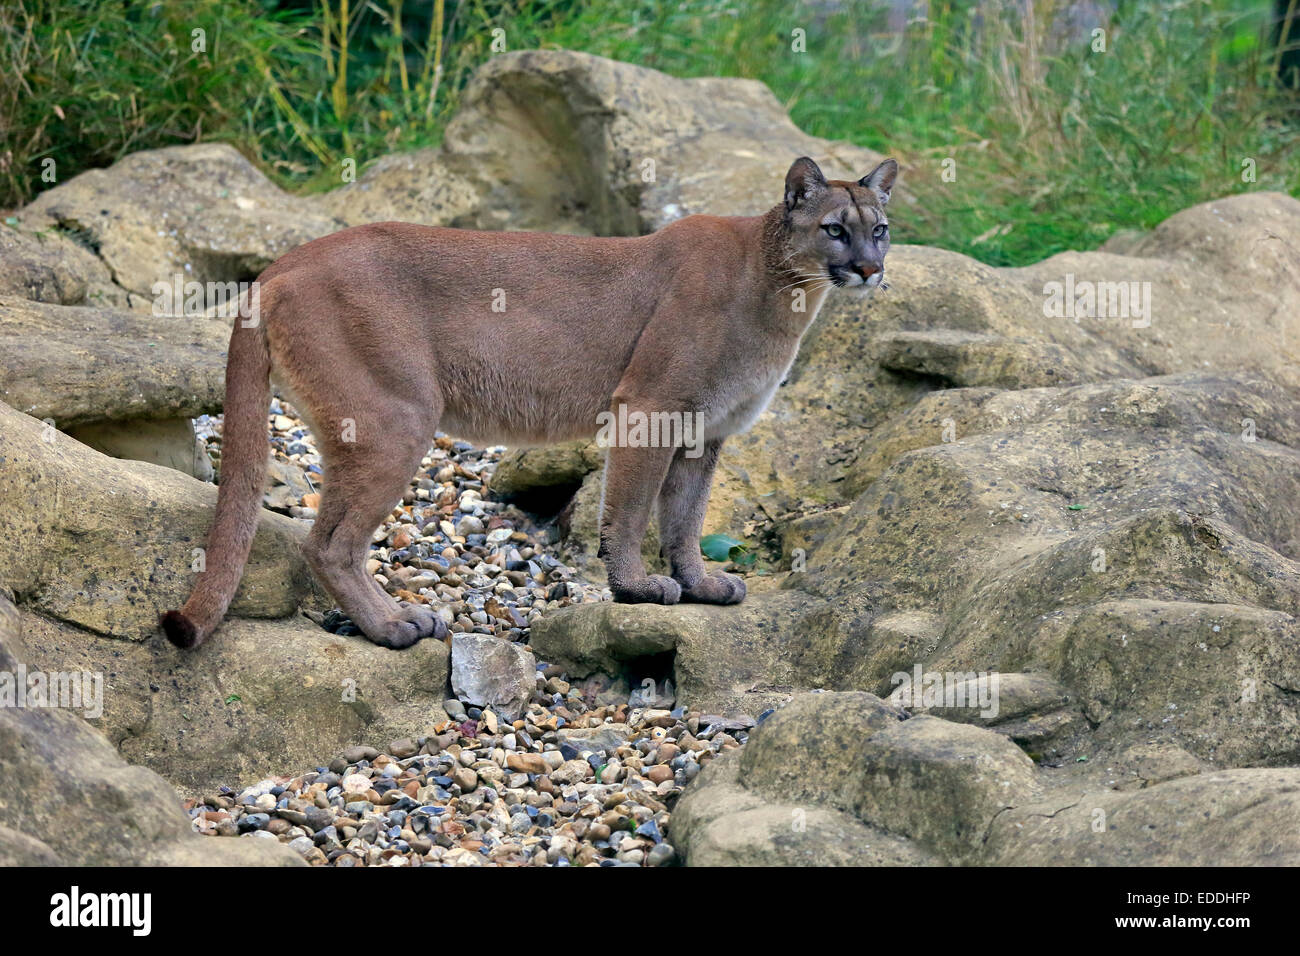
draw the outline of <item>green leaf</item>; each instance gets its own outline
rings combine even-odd
[[[725,534],[712,534],[701,538],[700,545],[703,555],[710,560],[722,562],[730,559],[732,550],[738,548],[744,549],[743,543]]]
[[[1083,504],[1072,504],[1068,506],[1068,510],[1077,511],[1084,510],[1087,506]]]
[[[738,545],[731,548],[728,553],[730,560],[738,566],[747,567],[753,565],[757,559],[757,554],[749,551],[744,545]]]
[[[239,695],[235,694],[231,694],[225,698],[225,703],[230,704],[235,702],[239,702],[243,699]]]

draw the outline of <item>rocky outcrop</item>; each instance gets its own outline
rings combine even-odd
[[[0,403],[0,533],[8,544],[0,553],[0,580],[13,590],[25,611],[25,658],[31,666],[50,671],[86,670],[108,675],[103,716],[96,722],[127,758],[145,763],[190,791],[265,772],[268,763],[284,767],[312,765],[322,752],[364,739],[411,735],[442,718],[448,675],[447,645],[428,641],[404,654],[379,648],[360,637],[334,637],[306,619],[268,620],[330,605],[313,582],[298,548],[306,526],[283,516],[264,513],[230,621],[199,651],[179,652],[157,635],[158,616],[187,597],[211,519],[216,489],[166,468],[109,458]]]
[[[59,306],[0,296],[0,346],[6,358],[0,373],[0,400],[33,417],[52,420],[56,428],[66,429],[106,422],[184,418],[220,410],[224,389],[224,349],[230,333],[226,320],[198,317],[182,320],[108,308]]]
[[[59,865],[70,866],[177,865],[286,866],[303,865],[300,857],[274,840],[254,839],[208,840],[194,833],[170,786],[153,771],[126,763],[111,744],[74,711],[38,705],[29,699],[26,706],[0,706],[0,861],[8,865]],[[0,673],[12,680],[37,668],[15,654],[22,645],[19,614],[7,596],[0,594]]]
[[[126,291],[114,284],[111,272],[92,250],[76,241],[75,235],[47,229],[23,230],[7,221],[0,224],[0,298],[20,298],[42,303],[127,308],[129,304]]]
[[[108,458],[41,422],[0,404],[0,531],[7,547],[0,551],[0,579],[17,594],[24,606],[94,633],[140,642],[154,635],[162,611],[183,603],[206,558],[202,551],[216,498],[216,488],[162,467]],[[264,514],[243,581],[231,609],[234,615],[265,618],[289,615],[311,598],[316,588],[298,548],[306,530],[302,524],[277,515]]]
[[[47,231],[72,238],[95,253],[112,275],[113,282],[129,295],[132,306],[147,310],[154,300],[154,283],[172,283],[177,275],[200,283],[249,281],[288,249],[341,228],[346,224],[323,211],[312,200],[292,196],[279,189],[233,148],[216,142],[133,153],[107,169],[87,171],[41,194],[17,216],[22,229]]]
[[[77,669],[105,674],[104,715],[93,722],[127,760],[145,764],[187,794],[209,792],[232,781],[251,781],[265,777],[271,768],[306,768],[318,765],[323,756],[361,742],[425,736],[445,715],[442,709],[449,673],[447,645],[427,640],[403,653],[378,647],[361,637],[332,635],[302,616],[279,620],[229,619],[212,639],[196,651],[179,651],[160,639],[132,645],[110,637],[89,636],[68,625],[31,612],[23,612],[25,657],[31,666],[51,671]]]
[[[754,80],[712,78],[678,79],[647,68],[572,51],[538,49],[492,56],[474,75],[439,149],[388,157],[373,165],[355,182],[322,197],[323,208],[350,223],[393,219],[485,229],[527,229],[608,235],[637,235],[692,213],[751,215],[766,211],[781,198],[787,164],[800,155],[811,155],[831,176],[859,178],[884,158],[869,150],[814,138],[798,130],[767,86]],[[904,190],[895,201],[905,204],[911,200]]]
[[[205,451],[196,439],[191,417],[220,410],[224,391],[224,352],[230,329],[227,320],[199,316],[178,318],[97,305],[68,305],[25,299],[0,293],[0,348],[6,357],[0,368],[0,400],[109,455],[161,464],[206,480],[213,473]]]
[[[1240,770],[1198,774],[1195,765],[1166,780],[1144,780],[1141,790],[1116,790],[1088,770],[1041,770],[1006,738],[992,731],[931,716],[914,716],[868,693],[801,694],[755,729],[744,749],[721,757],[707,766],[679,804],[673,823],[674,838],[689,865],[1181,865],[1294,865],[1300,858],[1300,838],[1286,822],[1296,811],[1298,770]]]
[[[1064,787],[1051,803],[1019,807],[994,821],[986,844],[987,862],[999,865],[1174,866],[1294,866],[1300,863],[1300,848],[1291,822],[1300,807],[1300,769],[1245,769],[1186,776],[1129,793],[1094,786],[1079,792]]]

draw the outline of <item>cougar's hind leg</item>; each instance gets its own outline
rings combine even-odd
[[[384,408],[373,407],[357,413],[350,430],[335,427],[341,419],[335,417],[322,427],[330,430],[317,438],[324,457],[324,482],[318,515],[304,550],[315,573],[343,610],[372,642],[393,649],[405,648],[426,637],[446,637],[447,627],[431,607],[397,602],[364,570],[371,536],[401,497],[427,449],[438,420],[435,407],[396,403],[385,397]]]

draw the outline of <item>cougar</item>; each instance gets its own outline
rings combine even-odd
[[[802,338],[833,286],[866,292],[881,285],[890,238],[885,210],[899,166],[890,158],[858,181],[827,180],[815,162],[803,156],[787,171],[784,198],[764,215],[749,217],[688,216],[642,237],[583,237],[541,233],[473,231],[390,222],[351,227],[292,249],[259,275],[257,320],[237,319],[229,344],[221,477],[204,570],[183,609],[164,613],[161,626],[174,645],[195,648],[218,627],[239,584],[259,518],[268,458],[267,420],[272,380],[303,415],[323,454],[324,480],[317,516],[304,545],[306,561],[340,607],[373,643],[396,649],[448,631],[432,607],[393,599],[363,567],[373,532],[401,497],[438,430],[479,443],[532,445],[592,436],[605,416],[676,414],[700,423],[697,443],[610,442],[606,453],[598,548],[616,602],[738,604],[747,592],[741,577],[705,568],[699,544],[713,472],[726,437],[751,427],[789,371]],[[640,549],[656,500],[663,557],[670,575],[646,574]]]

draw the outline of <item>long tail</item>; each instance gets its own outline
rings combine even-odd
[[[228,352],[220,480],[214,520],[208,537],[204,569],[183,609],[166,611],[160,622],[169,640],[179,648],[196,648],[219,626],[239,585],[258,524],[266,478],[268,454],[267,416],[270,398],[269,376],[271,364],[265,326],[260,317],[255,326],[246,329],[241,318],[236,318]]]

